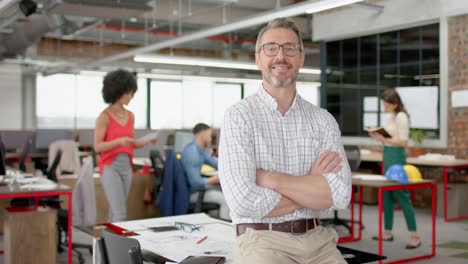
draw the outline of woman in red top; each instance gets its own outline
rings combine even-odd
[[[117,70],[107,74],[104,78],[102,93],[104,101],[110,105],[97,118],[94,136],[94,147],[95,151],[100,153],[98,164],[101,177],[100,177],[109,205],[109,222],[117,222],[126,220],[126,202],[131,183],[133,148],[137,148],[141,147],[150,142],[136,142],[134,139],[134,117],[133,113],[127,110],[123,105],[128,105],[137,90],[137,82],[135,76],[130,72],[123,70]]]

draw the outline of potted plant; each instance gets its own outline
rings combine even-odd
[[[425,152],[424,149],[421,145],[425,138],[426,138],[426,133],[423,131],[424,130],[411,128],[410,131],[410,137],[412,140],[414,144],[415,145],[411,148],[410,149],[410,156],[413,157],[417,157],[421,155],[424,155]]]

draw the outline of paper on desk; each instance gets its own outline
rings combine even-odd
[[[351,176],[355,179],[370,180],[388,180],[385,176],[372,174],[358,174]]]
[[[177,221],[180,222],[184,222],[194,224],[196,225],[211,222],[223,222],[223,221],[209,217],[209,216],[203,213],[198,214],[182,215],[178,216],[162,217],[154,219],[145,219],[133,221],[119,222],[113,224],[125,229],[130,230],[139,230],[152,227],[172,225]]]
[[[232,225],[223,221],[209,217],[208,215],[202,213],[200,214],[195,214],[161,218],[115,223],[118,226],[130,230],[136,230],[139,235],[134,237],[140,242],[142,249],[148,250],[165,257],[174,261],[179,262],[191,255],[198,255],[221,256],[226,257],[226,263],[233,263],[233,250],[235,239],[234,229]],[[141,231],[143,229],[158,226],[173,225],[175,221],[189,223],[196,225],[202,224],[205,227],[200,231],[195,231],[191,233],[180,231],[163,232]],[[196,243],[204,236],[208,236],[206,240],[199,244]],[[212,254],[204,254],[209,251]]]
[[[430,160],[455,160],[456,158],[456,156],[454,155],[449,155],[434,153],[426,153],[426,154],[418,156],[417,158],[419,159]]]
[[[32,183],[34,184],[30,184],[22,185],[19,187],[22,189],[39,190],[48,190],[55,189],[57,186],[57,184],[36,184]]]
[[[211,225],[205,225],[203,231],[196,231],[191,233],[187,233],[183,231],[163,232],[156,232],[146,231],[140,232],[140,236],[135,237],[140,243],[142,248],[163,256],[174,261],[179,262],[191,255],[223,256],[226,257],[226,263],[232,263],[233,257],[233,250],[235,239],[233,227],[221,224],[213,224]],[[204,236],[208,236],[206,240],[199,244],[196,243]]]
[[[136,140],[138,142],[147,142],[153,140],[157,138],[159,132],[157,131],[153,132],[151,132],[147,134],[146,135],[141,137]]]
[[[37,178],[17,178],[16,181],[17,183],[22,184],[28,184],[36,182],[40,179],[36,177]]]
[[[49,190],[53,189],[57,187],[57,183],[48,179],[42,178],[36,178],[36,179],[34,182],[26,184],[20,186],[20,189],[43,190]],[[17,182],[19,180],[18,178]]]

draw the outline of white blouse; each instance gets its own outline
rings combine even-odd
[[[403,112],[400,112],[395,115],[394,113],[388,115],[388,118],[384,127],[392,137],[393,138],[404,140],[408,140],[409,134],[409,119],[407,114]]]

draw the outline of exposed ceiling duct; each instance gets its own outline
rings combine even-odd
[[[46,33],[56,28],[60,25],[60,20],[54,15],[34,14],[24,20],[15,22],[11,27],[13,33],[7,34],[0,34],[0,59],[15,57],[24,53],[28,47],[35,43]]]
[[[56,15],[51,15],[46,12],[62,1],[58,0],[4,0],[0,2],[0,59],[7,58],[11,58],[23,55],[28,47],[34,44],[46,33],[55,29],[62,24],[60,17]]]
[[[247,28],[260,25],[268,22],[275,18],[283,16],[286,17],[296,16],[302,14],[306,11],[310,13],[319,12],[337,7],[362,1],[363,0],[333,0],[311,1],[312,0],[288,6],[280,9],[264,12],[251,17],[241,19],[237,21],[202,29],[177,36],[177,37],[160,42],[129,50],[125,52],[95,60],[82,63],[71,63],[65,67],[61,67],[44,72],[44,74],[48,75],[73,69],[85,67],[95,67],[110,63],[137,55],[175,46],[192,41],[212,36],[216,36],[225,33]]]

